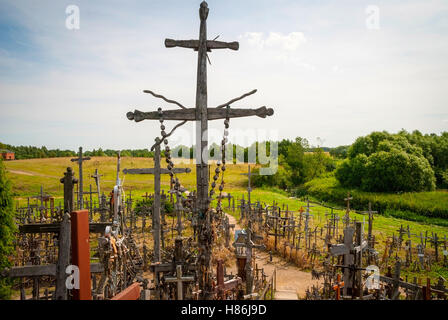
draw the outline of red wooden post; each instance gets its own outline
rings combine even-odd
[[[427,278],[427,283],[425,291],[425,300],[431,300],[431,287],[430,278]]]
[[[73,289],[73,300],[92,300],[91,291],[90,255],[89,236],[89,219],[87,210],[81,210],[79,211],[75,211],[71,213],[72,260],[72,264],[78,266],[79,270],[79,289]]]
[[[338,273],[337,278],[336,284],[337,285],[333,286],[333,288],[336,292],[336,300],[340,300],[340,291],[341,287],[344,287],[344,282],[341,283],[341,275],[339,274]]]
[[[124,290],[112,298],[110,299],[113,300],[138,300],[140,297],[140,292],[141,288],[139,283],[135,282]]]

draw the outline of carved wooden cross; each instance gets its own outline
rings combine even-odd
[[[246,229],[246,233],[247,233],[245,246],[246,248],[246,267],[245,265],[246,271],[246,294],[250,294],[252,293],[253,281],[253,277],[252,270],[253,272],[252,263],[252,249],[255,248],[264,248],[264,245],[260,245],[256,244],[252,241],[252,237],[254,240],[258,239],[262,238],[262,237],[255,235],[252,230],[252,224],[251,220],[248,220],[248,224]]]
[[[183,265],[180,264],[176,265],[176,277],[165,277],[165,282],[170,283],[176,282],[177,284],[177,300],[183,300],[183,283],[186,282],[192,282],[195,280],[194,276],[183,276],[182,273],[182,266]]]
[[[248,172],[246,173],[240,173],[240,175],[247,175],[248,177],[248,189],[247,187],[248,195],[248,203],[249,209],[250,211],[251,201],[251,190],[252,192],[251,185],[251,175],[257,175],[251,172],[250,163],[248,166]]]
[[[346,213],[344,217],[344,221],[346,226],[348,226],[350,221],[350,216],[349,218],[350,210],[350,200],[354,199],[352,198],[354,197],[350,197],[350,192],[347,193],[347,198],[344,199],[345,202],[346,200]]]
[[[40,188],[40,192],[38,195],[31,197],[34,198],[40,201],[40,206],[38,210],[39,210],[40,214],[40,219],[41,221],[45,221],[46,219],[46,212],[47,208],[44,204],[44,200],[46,203],[49,196],[49,195],[43,192],[43,187],[42,184]]]
[[[308,248],[310,244],[311,243],[307,243],[308,239],[309,227],[309,218],[313,216],[313,215],[310,214],[310,208],[315,206],[311,206],[310,203],[309,199],[307,199],[307,204],[305,214],[305,228],[304,226],[305,236],[306,248]]]
[[[79,149],[78,158],[74,158],[70,160],[73,162],[77,162],[79,167],[79,185],[78,200],[78,204],[79,208],[78,209],[82,210],[83,208],[83,161],[87,161],[92,159],[89,157],[83,157],[83,154],[82,147],[79,147]]]
[[[344,243],[330,246],[330,253],[334,256],[344,255],[344,266],[338,266],[344,268],[344,284],[345,282],[344,291],[343,295],[347,295],[348,289],[353,287],[353,276],[356,269],[354,264],[355,262],[355,257],[357,253],[361,253],[363,249],[367,246],[367,242],[365,240],[359,245],[355,247],[353,241],[354,229],[350,227],[346,227],[344,230]]]
[[[209,179],[208,174],[208,162],[207,153],[201,151],[208,150],[208,121],[212,120],[253,116],[264,118],[273,114],[273,110],[263,107],[256,109],[242,109],[230,108],[231,104],[257,91],[255,90],[240,97],[231,100],[214,108],[207,108],[207,53],[214,49],[227,49],[237,50],[240,45],[236,42],[226,42],[207,40],[207,31],[206,22],[209,12],[208,5],[204,0],[199,8],[200,24],[199,40],[179,40],[165,39],[165,46],[169,48],[174,47],[190,48],[198,52],[197,79],[196,102],[195,108],[186,108],[179,103],[156,94],[148,90],[146,92],[163,99],[167,102],[177,104],[182,109],[163,111],[162,116],[164,120],[178,120],[183,121],[180,125],[188,121],[196,121],[196,139],[197,157],[196,161],[197,173],[197,205],[199,220],[199,227],[206,232],[211,229],[207,218],[210,201],[208,194]],[[212,297],[211,257],[212,237],[206,236],[199,236],[199,245],[202,251],[203,259],[200,259],[202,265],[201,270],[200,282],[203,298],[208,299]],[[158,111],[146,112],[136,111],[127,113],[127,118],[137,122],[148,119],[159,120],[162,114]]]
[[[433,246],[435,250],[435,257],[437,263],[439,259],[439,245],[444,243],[445,241],[445,240],[438,238],[437,233],[434,233],[432,237],[430,238],[430,242]]]
[[[161,174],[169,174],[170,172],[168,169],[160,167],[161,151],[159,142],[161,141],[156,137],[156,143],[154,149],[154,168],[134,169],[124,169],[123,172],[125,174],[154,174],[154,191],[153,214],[153,228],[154,250],[154,262],[160,262],[161,260],[160,244],[161,240],[161,223],[160,219],[161,197],[160,192]],[[174,168],[172,171],[175,173],[186,173],[191,172],[191,169],[187,168]]]
[[[277,210],[274,210],[274,215],[269,215],[266,217],[266,221],[268,219],[272,219],[274,220],[274,224],[273,227],[274,231],[273,233],[269,232],[270,226],[267,230],[267,234],[270,235],[274,236],[274,249],[277,250],[278,238],[280,236],[282,236],[282,233],[279,233],[279,225],[278,220],[282,218],[279,215]],[[276,208],[275,205],[274,208]]]
[[[371,202],[369,202],[368,211],[365,211],[361,213],[364,214],[368,214],[368,238],[367,236],[369,249],[368,252],[368,263],[370,264],[371,260],[372,262],[372,257],[375,252],[374,248],[375,240],[374,242],[373,230],[373,226],[374,214],[379,212],[373,211],[371,207]]]

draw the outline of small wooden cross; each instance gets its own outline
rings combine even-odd
[[[251,176],[255,175],[257,174],[252,173],[251,170],[250,163],[248,166],[248,172],[246,173],[240,173],[240,175],[247,175],[248,177],[248,189],[247,187],[248,195],[248,203],[249,209],[250,211],[251,201],[251,190],[252,192],[251,185]]]
[[[92,178],[94,178],[96,185],[97,189],[97,193],[98,197],[99,205],[101,205],[101,199],[100,182],[100,177],[104,176],[102,175],[100,175],[97,168],[96,167],[94,175],[91,175]]]
[[[159,145],[160,140],[158,138],[155,140],[156,144],[154,146],[154,168],[134,169],[124,169],[123,172],[125,174],[154,174],[154,194],[153,213],[152,217],[153,221],[154,254],[154,262],[158,262],[161,261],[161,253],[160,249],[162,232],[161,227],[160,215],[161,205],[161,200],[160,189],[161,179],[160,174],[168,174],[171,172],[165,168],[161,168],[160,163],[161,156],[160,143]],[[186,173],[191,172],[191,168],[172,168],[173,173]],[[148,195],[147,192],[145,198],[148,199]]]
[[[79,147],[79,149],[78,158],[74,158],[70,160],[73,162],[77,162],[78,163],[79,171],[79,184],[78,201],[78,205],[79,209],[83,209],[83,161],[87,161],[92,159],[89,157],[83,157],[83,154],[82,147]]]
[[[183,300],[183,283],[186,282],[192,282],[195,280],[194,276],[183,276],[182,273],[182,266],[183,265],[179,264],[176,267],[176,277],[165,277],[165,282],[169,283],[173,283],[176,282],[177,284],[177,300]]]

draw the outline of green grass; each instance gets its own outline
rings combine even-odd
[[[5,162],[9,177],[12,181],[16,199],[22,203],[26,201],[26,197],[39,194],[41,184],[44,186],[44,191],[61,199],[63,195],[63,187],[59,180],[68,166],[74,166],[69,158],[58,158],[54,159],[39,159]],[[375,230],[389,236],[394,232],[399,229],[400,225],[409,225],[412,231],[418,233],[428,230],[436,232],[440,235],[448,235],[448,225],[435,225],[429,221],[411,221],[403,219],[405,217],[392,217],[386,213],[385,215],[378,215],[375,220]],[[85,179],[84,184],[87,191],[90,183],[95,191],[95,185],[93,179],[89,177],[94,173],[95,167],[99,169],[100,174],[104,174],[101,184],[102,190],[107,194],[111,191],[114,185],[116,170],[116,159],[111,157],[95,157],[85,163],[84,170]],[[297,211],[306,204],[298,199],[291,197],[284,191],[274,188],[253,188],[251,195],[252,202],[258,201],[271,205],[275,199],[280,205],[288,206],[289,210]],[[225,174],[225,191],[232,194],[236,199],[240,199],[244,196],[247,201],[247,177],[240,174],[247,172],[247,165],[243,164],[228,165]],[[132,190],[133,197],[137,198],[154,190],[154,180],[152,175],[126,175],[124,182],[125,192]],[[153,159],[123,157],[121,168],[134,168],[153,167]],[[178,175],[184,187],[194,190],[196,181],[194,164],[186,165],[192,169],[192,173]],[[323,222],[327,208],[318,206],[312,209],[315,219],[319,219]],[[169,182],[168,175],[162,175],[162,188],[166,193],[169,188]],[[352,203],[363,210],[367,210],[367,205],[361,206],[357,200],[359,193],[355,193]],[[446,196],[445,208],[448,205],[448,192],[434,192],[433,194]],[[364,215],[352,214],[362,221]],[[425,196],[420,193],[415,195],[419,200]],[[403,195],[386,195],[392,198],[398,198]],[[227,207],[228,201],[224,198],[222,206]],[[432,202],[427,198],[427,206],[435,207],[429,203]],[[312,182],[319,182],[326,179],[312,180]],[[231,213],[238,218],[239,212]],[[23,174],[23,172],[33,174],[32,176]],[[343,211],[335,211],[342,216]],[[345,189],[342,198],[346,196]],[[184,163],[178,166],[185,167]],[[162,164],[166,163],[162,159]],[[76,173],[78,168],[74,168]]]
[[[307,193],[319,200],[335,204],[340,206],[344,205],[344,199],[349,191],[353,198],[352,207],[359,210],[364,210],[368,207],[368,203],[372,202],[372,208],[382,214],[422,222],[448,226],[448,191],[444,190],[440,190],[431,192],[421,192],[396,194],[384,193],[372,193],[351,189],[341,187],[334,177],[315,179],[307,183],[302,187],[298,188],[298,193]]]
[[[5,162],[9,177],[13,184],[13,190],[17,200],[22,204],[26,203],[26,197],[39,194],[41,184],[44,186],[44,191],[62,200],[63,187],[59,180],[68,166],[73,167],[77,176],[77,167],[67,158],[56,159],[39,159]],[[433,232],[438,234],[439,238],[448,237],[448,224],[446,219],[437,218],[445,223],[439,224],[437,219],[423,216],[411,210],[407,212],[388,209],[375,217],[374,224],[374,233],[379,243],[377,249],[382,252],[386,238],[398,233],[400,226],[406,227],[409,225],[412,234],[411,239],[415,245],[418,241],[418,235]],[[391,202],[418,205],[422,208],[425,204],[431,210],[441,210],[448,205],[448,192],[439,191],[426,193],[395,195],[374,195],[377,202],[386,199]],[[111,191],[115,183],[116,167],[116,159],[109,157],[95,157],[85,163],[84,170],[85,179],[84,184],[87,192],[90,183],[96,190],[94,180],[90,177],[98,167],[100,174],[105,174],[101,179],[102,190],[107,194]],[[252,202],[258,201],[271,205],[274,200],[281,206],[287,206],[289,210],[297,212],[301,207],[305,207],[306,203],[297,198],[291,197],[284,191],[274,188],[253,188],[251,195]],[[225,192],[231,193],[236,199],[247,198],[247,177],[240,174],[247,172],[247,165],[228,165],[225,174]],[[126,175],[123,186],[128,194],[131,189],[134,199],[142,196],[145,192],[152,193],[154,189],[154,179],[152,175]],[[337,189],[337,196],[343,199],[346,195],[347,190],[338,188],[334,180],[326,178],[311,181],[307,186],[314,192],[315,198],[322,200],[318,195],[327,195],[325,188]],[[153,159],[124,157],[120,168],[144,168],[153,166]],[[311,210],[314,226],[323,226],[329,209],[321,206],[314,206]],[[195,165],[191,163],[186,165],[192,169],[192,173],[178,175],[183,186],[192,190],[196,189]],[[440,274],[448,279],[448,268],[435,266],[432,271],[420,271],[417,277],[428,276],[435,280]],[[354,198],[352,202],[357,209],[366,210],[367,206],[364,198],[370,194],[354,192]],[[162,175],[162,190],[169,191],[169,180],[167,175]],[[352,212],[351,217],[361,221],[367,217]],[[411,277],[416,274],[407,269],[403,274]],[[225,210],[239,219],[239,213],[238,209],[234,212]],[[346,212],[342,210],[334,210],[341,218]],[[228,201],[224,198],[223,203],[224,208],[228,207]],[[177,167],[186,167],[183,163]],[[166,165],[163,159],[162,166]],[[212,176],[214,171],[212,164]],[[408,221],[413,219],[418,221]],[[358,200],[362,197],[363,201]]]

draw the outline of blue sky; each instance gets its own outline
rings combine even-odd
[[[268,136],[283,138],[305,137],[313,144],[317,144],[319,136],[327,146],[350,144],[357,137],[375,130],[397,131],[402,129],[439,133],[448,130],[448,58],[448,1],[273,1],[223,1],[209,0],[208,37],[212,39],[219,35],[219,40],[240,42],[240,51],[218,50],[210,54],[211,64],[208,68],[209,105],[214,106],[256,88],[259,92],[234,106],[257,108],[264,105],[274,108],[274,116],[265,120],[257,118],[231,120],[231,131],[238,135],[252,130],[269,129]],[[30,145],[76,149],[79,145],[89,149],[101,147],[115,149],[148,147],[159,132],[158,123],[148,121],[136,124],[126,119],[125,113],[136,108],[145,111],[173,107],[141,92],[150,89],[194,107],[197,57],[193,51],[184,49],[165,49],[164,38],[185,39],[197,38],[199,24],[198,11],[200,1],[0,1],[0,141],[16,145]],[[66,6],[78,5],[80,12],[80,30],[68,30],[65,26]],[[366,9],[370,4],[379,8],[379,29],[371,30],[366,27]],[[173,139],[178,143],[189,144],[194,142],[193,124],[184,127]],[[222,133],[222,121],[214,121],[210,128]]]

